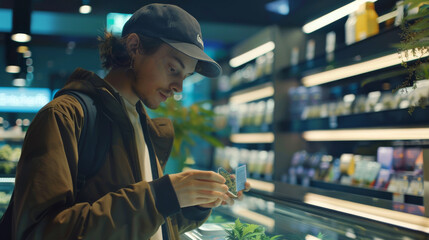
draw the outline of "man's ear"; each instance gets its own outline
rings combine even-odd
[[[126,48],[130,56],[132,57],[139,52],[140,39],[136,33],[132,33],[128,35],[126,42]]]

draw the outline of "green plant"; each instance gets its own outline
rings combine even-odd
[[[417,81],[424,79],[429,79],[429,64],[427,63],[428,57],[426,56],[429,52],[429,1],[421,0],[404,0],[403,4],[409,9],[418,8],[418,12],[415,14],[411,14],[405,17],[401,25],[401,43],[397,46],[402,60],[402,64],[408,71],[408,76],[394,91],[412,86],[412,90],[417,88]],[[427,101],[427,97],[421,97],[418,101],[418,106],[425,108]],[[407,61],[411,57],[415,57],[419,58],[415,62],[408,64]],[[416,106],[411,106],[408,111],[411,114],[414,110]]]
[[[194,164],[190,155],[191,149],[196,143],[196,139],[203,139],[215,147],[219,147],[223,146],[221,142],[211,135],[216,130],[213,124],[213,120],[215,113],[211,110],[204,108],[205,104],[210,103],[207,101],[197,102],[188,107],[184,107],[181,101],[177,101],[173,98],[170,98],[157,109],[152,112],[157,116],[162,117],[167,117],[172,120],[175,132],[175,137],[171,157],[179,161],[179,172],[188,164]]]
[[[253,224],[241,223],[239,219],[237,219],[233,225],[227,226],[231,229],[225,229],[226,233],[227,233],[226,240],[273,240],[278,239],[282,236],[281,235],[277,235],[272,237],[267,236],[265,233],[265,228],[259,225]]]

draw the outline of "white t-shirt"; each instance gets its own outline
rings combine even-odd
[[[152,181],[153,179],[151,169],[151,165],[148,148],[145,142],[142,128],[139,115],[136,109],[136,103],[132,103],[126,99],[126,98],[119,94],[124,101],[128,116],[133,126],[135,133],[135,139],[137,144],[137,148],[139,163],[143,180],[146,181]],[[162,240],[163,238],[162,233],[162,229],[163,228],[159,227],[156,233],[152,236],[151,240]]]

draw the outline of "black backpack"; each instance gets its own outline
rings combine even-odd
[[[110,119],[102,110],[101,103],[95,101],[89,96],[81,92],[70,90],[59,92],[55,97],[66,94],[71,95],[77,99],[82,106],[84,113],[84,122],[80,137],[78,141],[78,154],[79,154],[77,182],[76,186],[75,197],[85,184],[86,180],[94,176],[102,166],[105,160],[108,149],[109,151],[111,140],[111,130]],[[11,239],[11,231],[13,200],[14,195],[13,192],[8,208],[0,220],[0,231],[2,235],[2,239]]]
[[[81,92],[70,90],[66,90],[55,96],[56,97],[66,94],[73,96],[80,102],[84,112],[84,122],[80,137],[78,141],[78,150],[79,158],[78,165],[77,188],[76,194],[78,193],[84,185],[87,180],[95,175],[102,166],[105,160],[108,149],[109,151],[111,140],[111,132],[110,119],[103,111],[100,103],[89,96]]]

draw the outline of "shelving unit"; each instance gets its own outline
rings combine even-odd
[[[298,187],[299,192],[314,191],[327,196],[334,192],[333,196],[341,198],[340,194],[344,193],[355,196],[350,200],[367,204],[376,204],[371,199],[384,202],[379,207],[393,209],[394,202],[424,206],[429,209],[429,194],[427,188],[425,196],[418,196],[407,194],[399,194],[369,187],[361,187],[354,185],[346,185],[334,182],[327,182],[313,179],[305,181],[298,179],[297,185],[287,183],[285,176],[291,166],[294,153],[305,150],[311,153],[321,151],[339,157],[341,153],[371,154],[376,157],[376,147],[393,145],[427,147],[429,135],[429,109],[416,108],[411,116],[406,108],[377,111],[332,115],[311,118],[291,112],[291,108],[298,103],[290,99],[290,90],[301,86],[308,87],[317,86],[321,88],[319,102],[323,99],[327,102],[336,101],[348,94],[365,95],[374,91],[390,91],[405,80],[408,73],[398,62],[382,65],[376,68],[373,59],[385,60],[384,56],[394,56],[396,49],[392,46],[400,42],[400,30],[397,26],[386,29],[381,29],[381,33],[348,46],[341,42],[337,42],[334,61],[328,61],[324,52],[324,42],[316,42],[316,57],[311,60],[306,60],[304,53],[300,55],[298,64],[292,65],[287,62],[279,72],[280,77],[275,80],[275,119],[274,123],[275,149],[274,179],[276,183],[274,195],[285,196],[285,188]],[[324,32],[320,32],[307,35],[296,33],[293,39],[301,39],[301,43],[290,43],[291,36],[284,35],[283,42],[288,42],[289,48],[299,47],[301,53],[305,51],[305,42],[310,39],[323,39]],[[363,67],[369,71],[356,69],[366,62],[371,63],[371,67]],[[428,170],[429,158],[424,156],[424,168]],[[346,73],[338,73],[337,69],[345,69]],[[429,177],[427,173],[424,178],[427,183]],[[347,66],[354,66],[348,70]],[[425,215],[429,216],[427,209]]]
[[[300,132],[312,130],[329,129],[339,129],[362,128],[371,128],[383,126],[384,127],[400,127],[424,125],[429,122],[429,109],[416,109],[411,116],[406,109],[387,110],[387,111],[365,113],[319,118],[300,120],[293,120],[285,123],[285,128],[295,132]]]
[[[4,141],[19,142],[23,141],[26,133],[25,132],[17,131],[1,131],[0,134],[0,141]]]

